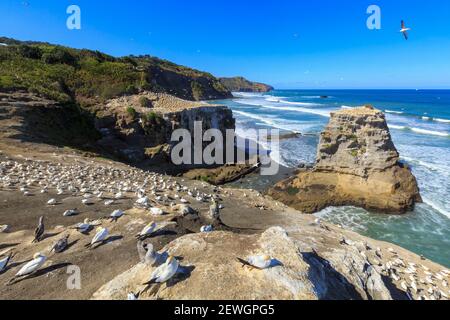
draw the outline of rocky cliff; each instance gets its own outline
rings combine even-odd
[[[355,205],[371,210],[393,213],[403,213],[413,208],[415,203],[421,201],[416,179],[405,165],[399,162],[399,155],[392,141],[388,127],[383,113],[370,107],[363,107],[354,109],[342,110],[331,115],[330,121],[321,136],[318,148],[317,162],[313,170],[301,170],[298,175],[280,183],[273,188],[269,192],[273,197],[306,213],[312,213],[329,206]]]
[[[256,82],[252,82],[242,77],[236,77],[232,78],[219,78],[220,82],[230,91],[235,92],[268,92],[274,90],[273,87],[266,84]]]
[[[227,129],[235,130],[235,122],[231,110],[224,106],[214,105],[198,102],[190,102],[162,93],[142,92],[144,93],[109,100],[106,104],[98,105],[96,109],[96,128],[104,136],[98,143],[110,152],[131,163],[142,163],[162,165],[169,162],[172,132],[177,129],[187,129],[194,137],[194,121],[201,121],[203,133],[209,129],[219,129],[225,138]]]

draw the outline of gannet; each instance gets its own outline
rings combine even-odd
[[[106,200],[104,203],[105,206],[108,206],[113,204],[114,202],[114,200],[110,199],[112,200]]]
[[[109,217],[113,222],[117,222],[119,218],[120,218],[126,213],[123,211],[118,209],[118,210],[113,211]]]
[[[17,273],[14,278],[9,282],[11,282],[17,278],[29,275],[35,272],[41,268],[45,262],[46,262],[47,258],[46,256],[41,254],[42,253],[37,253],[33,256],[33,260],[24,265]]]
[[[99,227],[96,229],[96,233],[91,242],[91,243],[86,245],[87,248],[92,248],[95,244],[103,242],[108,236],[109,232],[107,228]]]
[[[150,211],[152,215],[159,216],[164,214],[164,211],[162,209],[155,207],[151,208],[150,207]]]
[[[86,199],[82,199],[82,203],[85,205],[93,205],[94,203],[93,199],[92,198],[88,198]]]
[[[74,216],[79,214],[78,210],[76,208],[74,209],[66,210],[63,214],[64,217]]]
[[[5,257],[0,259],[0,273],[7,269],[8,264],[14,256],[15,254],[11,252]]]
[[[244,259],[237,258],[239,262],[243,264],[243,266],[249,266],[261,270],[269,268],[271,266],[272,260],[270,256],[266,255],[255,255],[247,258],[247,260],[242,260]]]
[[[155,231],[157,226],[155,222],[151,221],[148,225],[144,227],[142,231],[137,235],[135,236],[140,240],[142,240],[149,236]]]
[[[213,231],[213,226],[211,225],[205,225],[207,226],[203,226],[200,228],[200,232],[203,233],[208,233]]]
[[[86,218],[83,223],[79,223],[74,229],[75,229],[81,233],[85,233],[89,231],[92,226],[88,218]]]
[[[44,218],[42,215],[39,219],[39,222],[34,234],[35,234],[34,241],[33,239],[32,243],[40,242],[44,233],[45,229],[44,222]]]
[[[57,241],[52,247],[50,251],[50,252],[54,251],[56,253],[60,253],[64,251],[67,247],[68,245],[68,241],[69,235],[66,235],[65,237]]]
[[[408,31],[412,30],[410,28],[406,28],[404,21],[402,19],[401,24],[401,28],[400,32],[404,35],[405,39],[408,40]]]
[[[131,300],[136,300],[140,299],[138,297],[139,295],[132,292],[130,292],[129,294],[128,292],[127,299],[128,300],[133,301]]]
[[[9,225],[1,225],[0,228],[0,233],[4,233],[8,231],[10,227]]]
[[[178,260],[173,257],[169,255],[169,256],[166,262],[153,271],[148,282],[144,283],[144,285],[150,285],[156,283],[163,283],[171,279],[176,273],[178,269],[179,265]]]
[[[57,200],[53,198],[51,199],[46,203],[49,205],[56,205],[57,204]]]

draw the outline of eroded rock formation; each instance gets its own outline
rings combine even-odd
[[[329,206],[355,205],[371,210],[393,213],[403,213],[414,208],[415,203],[421,201],[416,179],[407,166],[399,162],[399,155],[392,141],[388,127],[383,113],[370,107],[363,107],[354,109],[342,110],[332,114],[329,123],[321,135],[315,167],[311,170],[302,170],[296,176],[281,182],[268,192],[271,196],[305,213],[313,213]]]

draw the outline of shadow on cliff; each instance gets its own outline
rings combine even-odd
[[[314,286],[315,291],[320,300],[362,300],[364,299],[352,284],[340,273],[333,268],[328,261],[324,259],[314,252],[308,252],[306,253],[301,253],[304,261],[310,265],[308,276],[311,282]]]

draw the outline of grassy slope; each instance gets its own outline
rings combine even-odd
[[[23,89],[43,95],[61,102],[75,102],[87,105],[100,102],[119,95],[135,93],[141,90],[150,90],[170,93],[185,99],[194,100],[213,99],[229,97],[229,92],[220,82],[210,74],[174,64],[168,61],[148,56],[131,56],[116,58],[97,51],[75,49],[38,42],[21,42],[16,40],[0,37],[0,43],[5,43],[9,46],[0,46],[0,90],[8,90]]]

